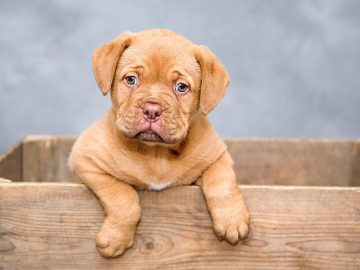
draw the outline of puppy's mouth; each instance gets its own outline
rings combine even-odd
[[[160,135],[159,135],[155,132],[151,130],[147,130],[147,131],[140,132],[134,137],[137,139],[145,141],[160,142],[164,142]]]

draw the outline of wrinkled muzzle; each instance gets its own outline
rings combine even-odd
[[[180,110],[173,105],[158,99],[142,99],[133,102],[127,106],[120,110],[118,110],[116,124],[117,128],[128,138],[150,143],[157,143],[174,144],[179,142],[186,137],[188,125],[187,119],[182,115]]]

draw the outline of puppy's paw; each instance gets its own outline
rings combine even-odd
[[[121,255],[125,250],[133,245],[135,233],[135,229],[134,226],[116,226],[115,224],[111,224],[106,218],[105,221],[99,233],[96,238],[96,246],[99,252],[103,257],[108,258],[115,257]]]
[[[213,228],[216,235],[221,239],[225,239],[229,242],[233,244],[237,243],[239,240],[243,239],[247,236],[249,229],[250,215],[247,207],[241,195],[234,198],[228,198],[223,201],[218,201],[210,210],[211,215],[213,224]]]

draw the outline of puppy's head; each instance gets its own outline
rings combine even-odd
[[[189,127],[198,111],[206,115],[217,105],[224,95],[229,82],[229,76],[226,70],[210,50],[203,46],[195,45],[177,33],[167,30],[156,29],[137,33],[125,33],[116,39],[96,49],[93,55],[93,69],[95,77],[101,91],[105,96],[110,90],[114,110],[116,114],[116,126],[126,137],[136,139],[148,143],[176,144],[185,138]]]

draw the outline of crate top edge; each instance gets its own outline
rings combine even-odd
[[[69,140],[67,139],[73,140],[77,138],[79,136],[73,135],[44,135],[38,134],[40,135],[27,135],[20,140],[22,142],[40,141],[45,140],[63,140],[61,139]]]
[[[281,185],[238,185],[239,188],[243,190],[254,189],[260,190],[264,189],[281,190],[295,191],[300,190],[309,190],[344,191],[351,191],[360,192],[360,187],[338,186],[303,186]],[[11,180],[6,179],[2,178],[2,180],[8,180],[6,181],[0,181],[0,187],[64,187],[83,188],[87,187],[84,184],[78,183],[41,182],[11,182]],[[184,186],[178,186],[170,188],[169,189],[200,189],[200,187],[195,185],[186,185]],[[157,191],[145,190],[138,190],[140,191],[155,192]]]
[[[262,143],[271,142],[279,142],[300,143],[306,142],[310,143],[314,143],[318,142],[325,143],[360,143],[360,138],[351,138],[347,139],[341,138],[337,139],[331,138],[277,138],[255,137],[226,137],[222,139],[227,142],[233,143],[242,142],[264,142]]]
[[[293,143],[300,142],[318,142],[335,143],[340,142],[347,143],[351,142],[360,143],[360,138],[350,138],[346,139],[342,138],[337,139],[333,138],[283,138],[251,137],[224,137],[223,139],[224,141],[233,143],[246,141],[253,142],[295,142]],[[79,137],[76,135],[52,135],[38,134],[40,135],[34,134],[35,135],[27,135],[21,139],[21,142],[35,141],[42,140],[52,140],[67,139],[74,140]]]

